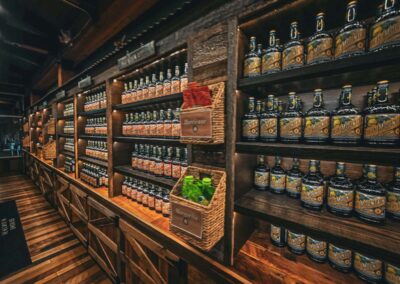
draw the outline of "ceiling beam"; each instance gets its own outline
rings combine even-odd
[[[9,92],[0,91],[0,95],[11,96],[19,97],[23,97],[25,96],[24,94]]]
[[[40,64],[31,60],[26,58],[19,55],[13,54],[12,52],[8,51],[3,48],[0,48],[0,54],[2,54],[6,56],[6,57],[13,58],[22,62],[29,64],[33,66],[38,67],[40,66]]]
[[[38,53],[45,55],[46,55],[50,52],[48,50],[43,48],[37,47],[32,46],[32,45],[10,41],[6,39],[1,39],[1,41],[5,44],[15,47],[33,52]]]

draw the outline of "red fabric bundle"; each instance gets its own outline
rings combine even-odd
[[[188,89],[183,92],[183,94],[184,102],[182,107],[183,109],[202,106],[208,106],[212,104],[211,95],[210,89],[206,86],[201,86],[197,83],[196,82],[192,82],[188,84]]]

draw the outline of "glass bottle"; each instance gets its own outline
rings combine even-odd
[[[394,105],[389,102],[388,94],[389,90],[389,82],[385,80],[378,82],[375,105],[366,112],[364,125],[365,127],[364,140],[367,145],[375,145],[394,146],[400,144],[400,106]]]
[[[285,171],[281,166],[281,157],[277,156],[275,158],[275,164],[270,173],[271,178],[270,179],[270,186],[271,192],[278,194],[283,194],[285,193],[285,189],[286,175]]]
[[[248,107],[249,111],[242,118],[242,140],[247,141],[257,141],[259,137],[259,120],[255,107],[255,101],[254,97],[250,97],[249,100]]]
[[[171,80],[172,76],[171,69],[168,68],[167,71],[167,76],[165,80],[163,82],[163,96],[170,95],[171,93]]]
[[[155,187],[153,184],[150,188],[148,195],[148,205],[149,209],[154,210],[155,208]]]
[[[171,138],[175,139],[179,139],[181,134],[180,114],[180,108],[176,108],[175,112],[174,113],[174,117],[172,121],[171,136]]]
[[[354,270],[357,276],[368,283],[381,283],[383,279],[383,262],[380,260],[366,256],[358,252],[354,252],[354,262],[353,264]]]
[[[176,180],[180,178],[181,176],[181,159],[180,148],[176,147],[175,152],[175,157],[172,162],[172,178]]]
[[[400,168],[399,166],[394,168],[394,175],[393,180],[387,187],[387,194],[386,196],[387,202],[386,204],[387,214],[389,217],[394,219],[400,221]]]
[[[151,81],[148,85],[148,98],[150,99],[156,97],[156,81],[157,83],[156,75],[154,72],[152,75]]]
[[[319,171],[318,162],[315,160],[310,160],[309,165],[309,170],[308,174],[303,177],[302,180],[301,201],[301,205],[306,208],[314,210],[321,210],[322,208],[324,196],[324,179]]]
[[[346,217],[351,216],[353,210],[354,204],[354,186],[350,179],[346,176],[345,171],[345,164],[342,162],[338,162],[336,165],[336,175],[330,179],[328,184],[327,201],[327,210],[333,214],[340,216]]]
[[[288,248],[291,252],[295,254],[300,255],[305,253],[306,245],[306,237],[305,235],[288,229],[287,232],[287,242]]]
[[[307,236],[306,239],[306,252],[309,258],[316,262],[320,263],[324,263],[327,259],[327,255],[328,253],[327,246],[328,248],[327,242],[319,240],[316,239],[309,236]]]
[[[328,248],[328,256],[329,264],[335,269],[342,272],[347,272],[351,271],[352,267],[352,263],[353,253],[351,250],[337,246],[331,243],[329,243]]]
[[[275,30],[271,30],[269,34],[269,46],[263,54],[262,57],[262,74],[269,74],[281,71],[282,52],[276,43],[276,32]]]
[[[157,123],[157,136],[162,138],[165,137],[164,128],[165,113],[164,110],[160,110],[159,115],[159,119]]]
[[[164,157],[163,162],[164,166],[163,173],[164,177],[168,179],[172,178],[172,157],[173,149],[172,147],[168,147],[166,156]]]
[[[355,196],[355,212],[359,219],[371,223],[379,224],[383,224],[385,220],[386,194],[386,190],[377,180],[377,170],[376,165],[368,165],[367,172],[367,179],[357,185]]]
[[[289,143],[297,143],[301,141],[302,135],[302,113],[298,109],[297,105],[298,105],[296,96],[296,92],[290,92],[288,98],[287,111],[282,114],[279,121],[280,123],[280,137],[281,141]]]
[[[346,22],[345,26],[341,29],[336,37],[335,42],[335,59],[337,59],[362,54],[365,52],[366,44],[366,36],[367,32],[365,26],[356,20],[357,14],[357,1],[352,1],[347,4]]]
[[[253,36],[250,38],[249,51],[245,56],[244,65],[244,77],[252,77],[260,75],[261,71],[261,59],[256,50],[256,37]]]
[[[317,14],[316,19],[316,32],[311,38],[307,45],[307,64],[315,64],[330,61],[333,56],[332,47],[333,49],[333,39],[331,35],[325,31],[325,22],[324,20],[325,14],[322,12]]]
[[[332,128],[331,135],[331,139],[334,144],[359,144],[361,140],[363,120],[362,116],[359,110],[355,108],[351,101],[352,99],[352,85],[345,85],[342,89],[339,100],[339,105],[337,109],[333,111],[332,115],[331,124]]]
[[[130,82],[130,98],[129,102],[132,102],[137,101],[137,94],[138,84],[138,80],[134,80],[133,87],[132,86],[132,82]]]
[[[180,92],[182,92],[187,89],[188,83],[188,63],[185,63],[184,66],[184,72],[180,78]]]
[[[124,84],[124,90],[122,91],[121,98],[121,102],[122,104],[126,104],[127,102],[128,87],[128,83],[126,81]]]
[[[295,158],[293,158],[293,164],[291,170],[287,172],[286,177],[286,192],[289,197],[296,198],[296,199],[300,198],[302,182],[302,174],[299,168],[300,162],[299,164],[299,159]]]
[[[155,195],[155,211],[158,213],[162,213],[162,207],[163,197],[161,188],[159,186],[157,193]]]
[[[271,223],[270,230],[270,238],[273,245],[280,247],[284,247],[286,243],[286,229],[280,226],[279,226],[272,224]]]
[[[325,109],[324,105],[323,94],[321,89],[316,89],[314,92],[313,103],[313,107],[305,113],[304,135],[304,139],[306,143],[315,143],[319,144],[328,142],[330,133],[330,112]]]
[[[148,203],[149,191],[151,185],[149,183],[145,182],[144,181],[144,186],[142,188],[142,200],[141,204],[145,207],[148,207]]]
[[[162,213],[164,217],[169,217],[170,213],[170,207],[169,192],[165,192],[167,193],[164,193],[163,198],[162,209]]]
[[[260,140],[264,142],[276,142],[278,139],[278,123],[279,117],[277,109],[277,105],[275,103],[274,95],[268,95],[267,102],[267,110],[266,112],[262,112],[260,116]]]
[[[269,179],[270,171],[268,167],[265,163],[265,160],[263,155],[258,155],[257,158],[257,166],[254,172],[254,183],[255,189],[265,191],[269,188]]]
[[[139,101],[143,100],[143,95],[144,79],[142,78],[141,77],[139,81],[139,85],[136,89],[136,97],[135,101]]]
[[[387,262],[384,263],[385,272],[384,274],[386,283],[391,284],[398,284],[400,280],[400,267],[398,266],[396,266]]]
[[[148,88],[150,83],[150,79],[148,75],[145,76],[145,80],[142,90],[142,94],[143,100],[149,99],[149,90]]]
[[[168,109],[167,111],[167,115],[165,120],[164,121],[164,134],[165,138],[171,138],[172,136],[172,126],[173,114],[172,109]]]
[[[171,93],[174,94],[181,92],[180,91],[180,70],[178,65],[176,65],[175,68],[174,77],[172,77],[171,82]]]
[[[286,44],[282,54],[282,70],[286,70],[295,68],[300,67],[304,65],[304,46],[302,41],[300,40],[298,28],[298,22],[292,22],[290,28],[290,41]]]
[[[137,201],[138,185],[138,181],[135,179],[131,178],[130,188],[131,188],[130,196],[133,201]]]
[[[160,97],[163,96],[163,89],[164,75],[163,71],[160,71],[158,81],[156,83],[156,97]]]
[[[156,147],[156,151],[154,159],[154,172],[155,176],[160,177],[164,176],[163,175],[163,169],[162,152],[161,147]]]

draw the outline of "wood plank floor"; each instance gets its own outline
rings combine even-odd
[[[55,209],[51,207],[41,194],[40,190],[33,185],[32,181],[23,175],[0,176],[0,202],[11,200],[16,200],[17,205],[31,257],[33,264],[11,275],[4,279],[0,279],[0,283],[4,284],[9,283],[112,283],[109,279],[89,255],[87,251],[73,234],[71,230],[61,218]]]

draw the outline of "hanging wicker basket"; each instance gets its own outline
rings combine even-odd
[[[55,159],[56,157],[56,144],[55,140],[53,140],[43,146],[43,158],[47,160]]]

